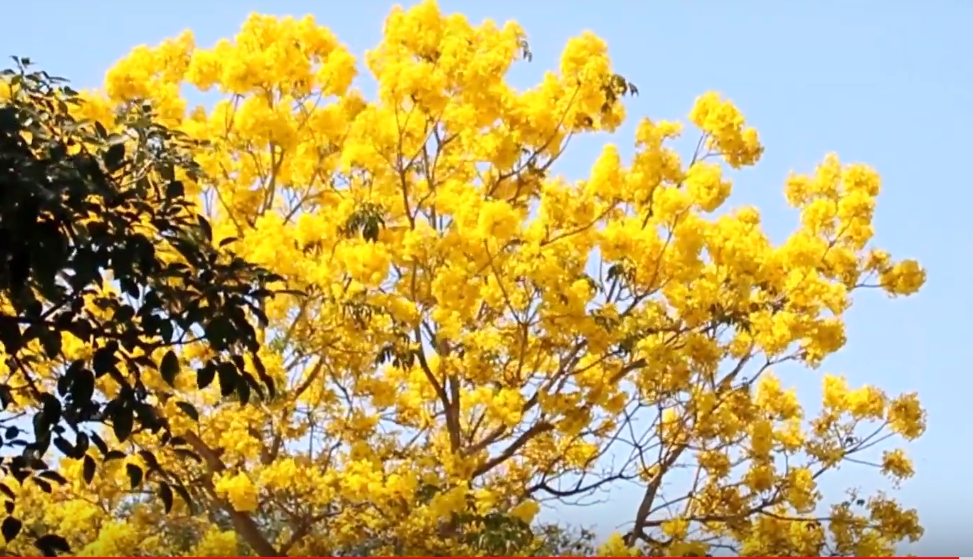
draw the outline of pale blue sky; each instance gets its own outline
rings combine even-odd
[[[859,298],[849,317],[849,345],[822,369],[847,374],[853,383],[873,382],[893,392],[917,389],[929,411],[929,431],[912,449],[919,473],[900,492],[906,504],[920,508],[927,530],[926,544],[916,552],[949,554],[973,548],[973,538],[960,529],[973,499],[973,484],[969,480],[971,432],[969,355],[961,348],[973,346],[972,224],[968,221],[973,195],[967,138],[973,130],[973,33],[973,3],[951,0],[917,2],[839,1],[678,1],[658,2],[561,0],[557,2],[443,0],[443,11],[460,11],[475,19],[518,20],[528,31],[535,61],[514,71],[512,79],[517,86],[533,83],[544,69],[553,68],[567,38],[589,28],[608,40],[616,69],[637,84],[642,94],[628,104],[631,117],[683,118],[696,95],[713,88],[730,96],[761,133],[768,150],[759,167],[738,177],[732,204],[754,203],[763,209],[769,231],[779,239],[792,229],[796,219],[784,203],[781,187],[788,170],[809,171],[828,151],[837,151],[845,161],[864,161],[876,166],[885,179],[877,216],[878,242],[899,256],[919,258],[929,271],[927,288],[915,298],[893,301],[873,292]],[[213,0],[150,2],[36,0],[14,3],[3,10],[8,23],[0,37],[0,55],[29,56],[52,73],[70,78],[76,86],[97,86],[110,64],[139,43],[153,43],[191,27],[203,46],[234,33],[249,11],[299,15],[313,13],[358,54],[376,43],[391,2],[372,0],[345,3],[304,0]],[[631,518],[639,496],[628,492],[614,495],[611,506],[553,513],[562,519],[610,528]],[[571,178],[586,173],[603,138],[573,143],[569,161],[558,168]],[[874,487],[875,474],[850,467],[825,481],[823,489],[837,500],[844,486]],[[816,401],[820,372],[788,371],[787,379]],[[614,141],[629,153],[633,118]]]

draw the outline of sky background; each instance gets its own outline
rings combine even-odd
[[[918,258],[929,272],[928,284],[917,297],[893,301],[876,292],[860,295],[849,315],[849,345],[817,371],[786,370],[785,382],[798,386],[803,400],[817,406],[821,371],[845,373],[852,384],[875,383],[892,393],[917,390],[929,412],[928,434],[910,447],[919,473],[899,493],[905,505],[919,507],[927,533],[924,543],[912,551],[922,554],[973,554],[973,533],[967,516],[973,494],[970,472],[973,402],[967,352],[973,343],[973,282],[970,163],[973,146],[965,145],[973,128],[973,34],[969,34],[973,3],[951,0],[916,2],[840,1],[678,1],[658,2],[561,0],[557,2],[441,0],[442,11],[464,13],[472,19],[518,20],[527,31],[535,59],[511,73],[512,84],[526,87],[536,82],[544,70],[556,68],[561,49],[569,38],[589,28],[608,41],[615,69],[637,85],[641,95],[627,103],[631,117],[684,118],[697,94],[713,89],[728,95],[758,130],[768,150],[758,167],[738,176],[730,205],[754,204],[762,209],[769,234],[779,241],[796,226],[796,215],[785,204],[781,186],[789,171],[809,172],[829,151],[837,151],[844,162],[863,161],[875,166],[885,179],[876,218],[877,242],[898,257]],[[69,78],[76,87],[98,87],[106,70],[136,44],[154,44],[189,27],[202,47],[234,34],[249,12],[316,16],[359,55],[379,41],[383,20],[394,2],[367,0],[346,3],[303,0],[213,0],[150,2],[35,0],[4,7],[7,23],[0,38],[0,55],[28,56],[51,73]],[[546,511],[548,518],[592,525],[605,532],[631,519],[641,495],[628,491],[613,494],[610,503],[593,508]],[[839,501],[845,487],[879,488],[877,473],[861,467],[847,467],[822,481],[825,495]],[[590,137],[573,144],[558,171],[572,179],[584,177],[606,137]],[[635,118],[631,118],[612,141],[630,154]]]

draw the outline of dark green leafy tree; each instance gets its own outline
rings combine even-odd
[[[49,492],[64,479],[43,460],[52,447],[64,455],[85,460],[84,475],[90,480],[98,466],[91,454],[108,459],[124,456],[121,449],[111,448],[97,433],[107,427],[123,442],[141,430],[153,431],[175,448],[187,443],[169,434],[166,422],[152,405],[140,372],[154,368],[171,382],[179,368],[174,350],[183,344],[204,342],[214,356],[197,372],[203,380],[218,374],[222,391],[246,403],[252,394],[272,398],[275,388],[257,356],[258,342],[253,321],[266,320],[261,310],[278,278],[234,255],[227,246],[214,247],[210,225],[191,210],[193,205],[177,176],[196,176],[189,141],[153,122],[150,106],[135,102],[120,112],[121,129],[110,134],[102,125],[72,119],[71,105],[82,102],[63,80],[33,70],[26,59],[15,59],[17,67],[2,74],[13,94],[0,102],[0,347],[7,372],[0,379],[0,401],[8,428],[0,430],[0,473]],[[3,538],[30,537],[46,557],[70,552],[66,540],[59,534],[40,533],[18,520],[13,490],[0,483],[6,514],[1,526]],[[168,509],[175,495],[190,500],[188,491],[150,456],[142,456],[149,469],[129,468],[133,483],[152,482]],[[63,333],[69,333],[90,346],[92,358],[67,362],[62,351]],[[112,398],[96,390],[96,380],[108,374],[121,388]],[[250,354],[257,374],[244,370],[244,356]],[[164,257],[162,246],[179,254],[179,258]],[[181,409],[192,415],[196,411],[186,403]]]

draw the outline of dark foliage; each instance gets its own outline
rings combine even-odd
[[[153,122],[148,104],[134,103],[118,113],[124,125],[114,134],[101,125],[72,119],[70,105],[82,102],[63,80],[32,71],[27,60],[15,59],[18,68],[2,74],[14,91],[11,99],[0,101],[0,338],[9,374],[0,380],[0,402],[8,415],[27,414],[33,433],[11,426],[0,438],[0,471],[22,483],[33,482],[49,493],[63,479],[42,460],[51,445],[64,455],[84,460],[84,477],[90,482],[100,461],[124,457],[124,449],[112,448],[96,433],[107,425],[122,443],[143,429],[159,434],[168,445],[177,447],[186,443],[168,433],[168,426],[149,400],[140,372],[154,368],[172,385],[181,369],[173,348],[202,339],[216,355],[197,372],[200,389],[219,377],[221,390],[246,404],[252,393],[273,398],[274,386],[257,356],[258,341],[250,316],[265,322],[261,307],[272,292],[266,287],[280,279],[230,253],[227,246],[213,247],[211,228],[205,219],[195,216],[178,175],[195,176],[189,141]],[[0,483],[7,512],[0,529],[8,541],[20,535],[31,536],[45,557],[71,552],[60,535],[31,533],[17,518],[13,490]],[[142,452],[148,471],[130,465],[128,472],[132,485],[152,484],[168,510],[175,494],[188,500],[188,490],[160,467],[154,456]],[[92,358],[67,362],[62,351],[62,333],[69,333],[90,346]],[[108,399],[95,389],[97,380],[107,375],[122,388]],[[250,353],[257,375],[244,371],[244,355]],[[180,253],[181,259],[166,258],[162,246]],[[189,416],[197,414],[189,403],[178,403]],[[163,402],[169,395],[156,393],[152,395]]]

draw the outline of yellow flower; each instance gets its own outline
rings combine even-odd
[[[891,402],[887,411],[887,419],[893,431],[910,440],[917,438],[925,431],[926,421],[926,412],[921,406],[915,393],[902,395]]]
[[[909,295],[918,291],[925,282],[926,274],[916,261],[912,260],[905,260],[895,264],[881,273],[881,284],[884,289],[891,294],[896,295]]]
[[[597,552],[599,557],[635,557],[639,556],[635,550],[625,544],[623,537],[619,533],[615,532],[610,535],[598,548]]]
[[[248,512],[256,510],[259,505],[258,498],[258,490],[247,475],[243,473],[221,475],[215,485],[215,489],[218,495],[228,500],[232,507],[236,510],[242,512]]]
[[[907,457],[902,449],[895,449],[895,450],[883,452],[882,463],[882,471],[887,475],[898,480],[904,479],[914,476],[914,471],[912,461]]]
[[[529,524],[532,522],[541,509],[537,502],[531,500],[527,500],[522,502],[512,509],[509,513],[510,516],[518,519]]]

